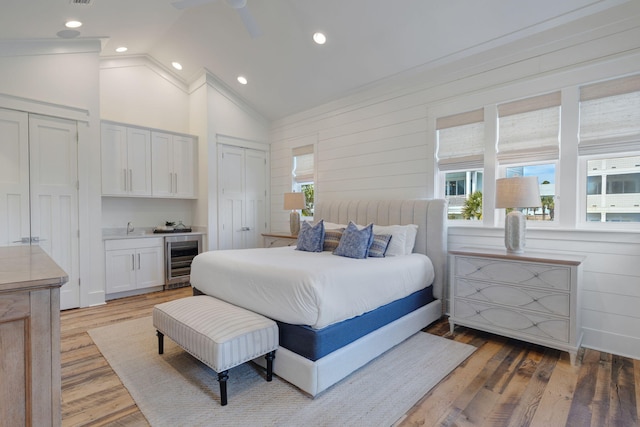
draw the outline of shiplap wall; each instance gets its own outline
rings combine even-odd
[[[407,78],[403,81],[391,81],[311,110],[288,117],[274,124],[271,133],[271,205],[272,231],[288,230],[288,215],[282,208],[282,194],[291,190],[291,149],[299,145],[315,144],[316,162],[316,200],[360,198],[428,198],[436,195],[435,136],[434,124],[436,117],[493,105],[498,103],[563,89],[594,81],[640,72],[640,21],[636,18],[610,27],[595,27],[591,32],[576,32],[570,36],[561,34],[552,42],[537,44],[536,40],[523,41]],[[577,229],[575,218],[570,229],[529,230],[528,245],[530,249],[584,255],[584,264],[582,313],[586,346],[640,359],[640,261],[640,233],[619,233]],[[503,228],[489,227],[450,227],[449,244],[451,249],[465,246],[486,246],[503,247]],[[485,169],[486,179],[493,179],[495,171]]]

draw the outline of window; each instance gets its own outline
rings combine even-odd
[[[503,177],[530,176],[537,176],[539,181],[542,207],[522,209],[528,220],[543,221],[554,221],[556,217],[556,167],[559,156],[560,112],[561,97],[559,92],[552,93],[499,105],[498,110],[498,160],[502,168]],[[540,160],[548,161],[541,164]]]
[[[293,168],[292,172],[293,178],[292,190],[298,192],[303,192],[305,195],[305,200],[306,208],[302,210],[302,217],[313,217],[314,201],[314,173],[315,169],[314,150],[313,144],[294,148],[292,153],[293,159]]]
[[[442,191],[445,198],[449,201],[448,212],[448,218],[454,220],[478,220],[482,218],[482,204],[484,145],[485,138],[484,121],[484,109],[440,118],[436,122],[438,148],[437,153],[438,165],[444,185]]]
[[[640,223],[640,155],[637,155],[640,150],[640,74],[584,86],[580,88],[579,154],[584,162],[583,177],[586,181],[586,201],[584,205],[584,217],[587,223]]]

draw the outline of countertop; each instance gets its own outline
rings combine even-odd
[[[46,253],[43,249],[38,246],[11,246],[9,247],[0,247],[0,292],[31,289],[36,288],[45,288],[61,286],[68,281],[68,274],[58,266]]]
[[[129,233],[126,232],[126,227],[121,227],[117,228],[102,228],[103,240],[123,239],[140,238],[161,238],[166,236],[170,237],[173,236],[196,235],[203,235],[206,233],[202,230],[195,228],[190,232],[153,233],[154,227],[136,227],[133,232]]]

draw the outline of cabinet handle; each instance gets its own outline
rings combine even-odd
[[[140,253],[136,254],[138,255],[138,271],[141,267],[141,262]]]
[[[133,191],[132,178],[132,169],[129,169],[129,191]]]
[[[127,184],[128,180],[127,173],[127,169],[123,169],[124,177],[124,190],[125,192],[128,191],[128,186]]]
[[[130,270],[135,271],[135,255],[133,254],[131,254],[132,260],[132,269]]]

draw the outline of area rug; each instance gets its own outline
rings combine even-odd
[[[250,362],[229,370],[228,392],[229,404],[224,407],[220,406],[217,374],[185,352],[169,339],[165,338],[164,356],[157,353],[157,340],[150,316],[90,330],[89,334],[130,393],[151,426],[390,426],[403,416],[415,403],[470,355],[475,347],[422,332],[416,334],[314,398],[276,376],[272,382],[266,382],[260,367]]]

